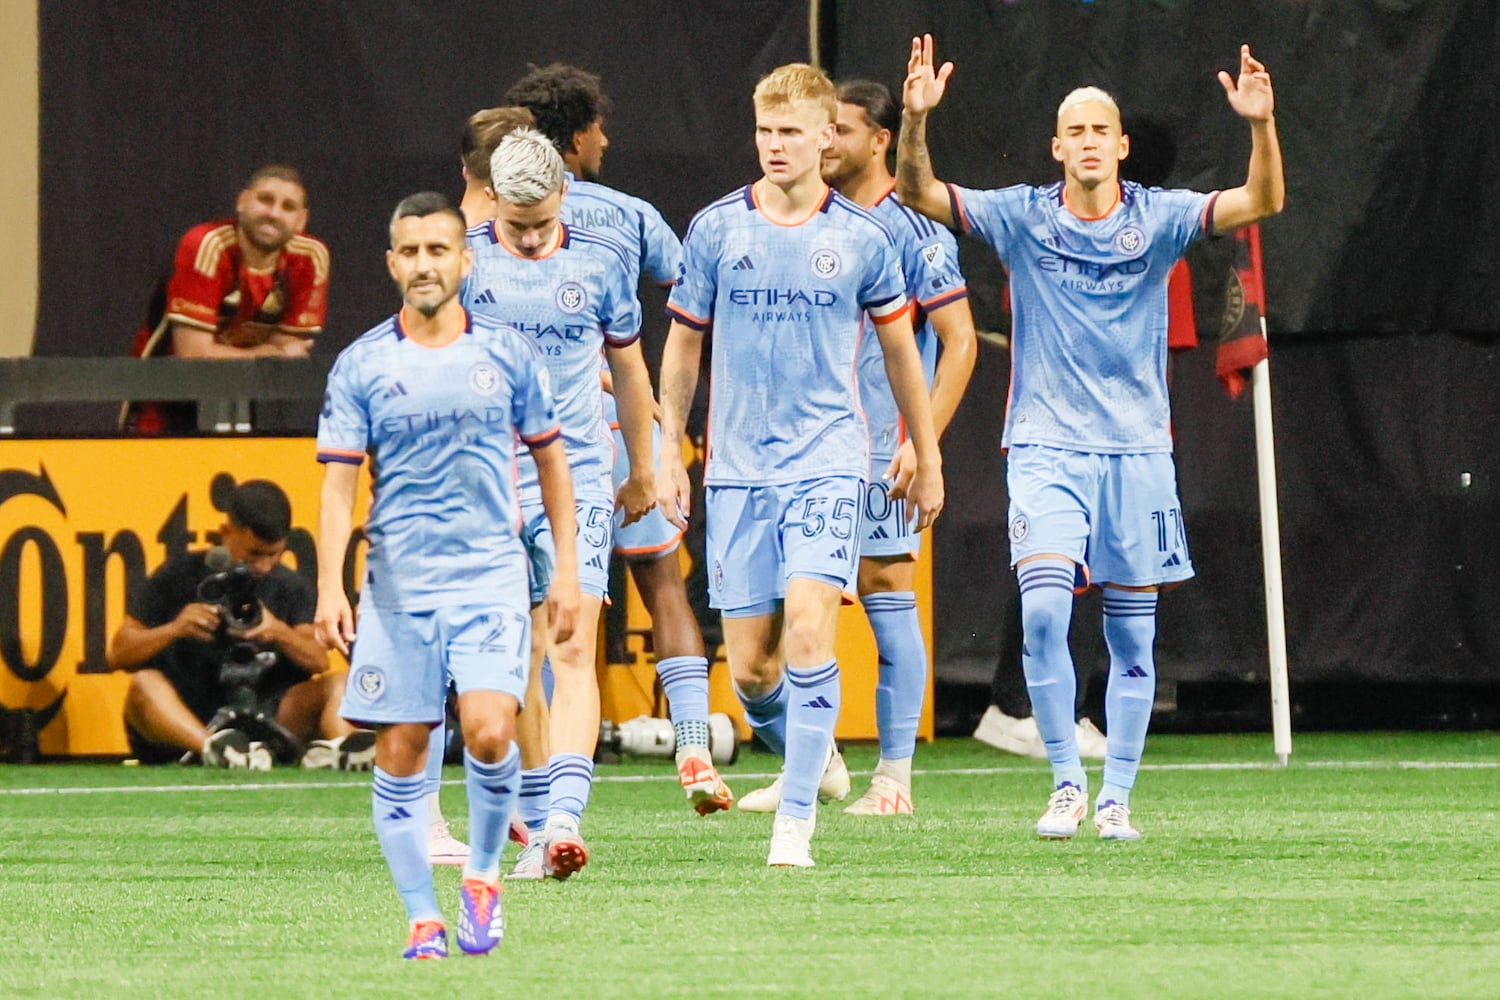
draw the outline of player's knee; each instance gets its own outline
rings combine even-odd
[[[502,718],[487,718],[465,723],[463,728],[465,745],[471,755],[482,762],[493,763],[500,761],[508,752],[514,736],[514,727],[509,720]]]
[[[1072,594],[1055,589],[1025,594],[1022,598],[1022,629],[1028,646],[1046,647],[1058,643],[1066,644],[1071,617]]]

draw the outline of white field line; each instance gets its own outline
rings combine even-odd
[[[283,791],[365,788],[366,782],[348,779],[337,781],[275,782],[228,782],[202,785],[148,785],[20,788],[0,789],[0,797],[51,795]],[[1297,761],[1287,769],[1303,768],[1329,770],[1441,770],[1500,769],[1500,761],[1367,761]],[[1142,764],[1139,770],[1156,772],[1282,770],[1277,764],[1268,762],[1205,762],[1162,764]],[[1039,760],[1035,764],[978,768],[914,769],[912,774],[923,777],[980,776],[1036,773],[1045,766]],[[664,769],[662,773],[645,775],[599,775],[594,780],[602,784],[634,784],[677,781],[676,773]],[[777,776],[775,772],[736,772],[731,775],[737,781],[770,781]],[[462,778],[443,781],[446,786],[464,785]],[[871,772],[850,771],[857,776]]]

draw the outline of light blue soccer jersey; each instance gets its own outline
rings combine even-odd
[[[609,238],[561,224],[559,247],[545,257],[527,258],[514,254],[495,238],[491,223],[488,236],[470,229],[470,245],[475,247],[475,262],[461,294],[464,305],[517,329],[536,343],[548,368],[569,461],[578,497],[610,496],[613,444],[603,411],[599,369],[602,348],[630,346],[640,335],[640,307],[636,295],[638,270],[628,252]],[[521,457],[521,493],[528,502],[539,495],[534,461]]]
[[[1020,186],[980,191],[949,185],[954,215],[964,228],[990,242],[1009,272],[1013,323],[1011,387],[1002,446],[1037,444],[1084,452],[1124,454],[1171,451],[1170,414],[1166,380],[1169,272],[1191,243],[1208,232],[1216,194],[1148,188],[1122,181],[1120,203],[1101,219],[1081,219],[1064,205],[1062,181],[1044,187]]]
[[[526,555],[519,539],[520,509],[516,490],[517,438],[533,448],[549,443],[560,435],[546,368],[537,348],[518,332],[471,314],[466,332],[451,344],[437,349],[416,345],[403,334],[399,314],[368,331],[341,352],[330,372],[317,434],[318,461],[360,464],[368,454],[372,464],[374,501],[364,530],[370,542],[362,598],[386,609],[409,612],[492,602],[508,581],[526,572]]]
[[[938,355],[938,339],[926,317],[930,312],[967,297],[969,292],[959,267],[957,241],[947,229],[903,206],[891,191],[869,210],[886,224],[900,248],[908,298],[917,305],[914,328],[926,384],[931,389]],[[873,474],[879,475],[907,436],[888,379],[879,338],[871,333],[861,343],[858,367],[859,392],[869,429]]]
[[[573,228],[586,230],[610,237],[636,257],[641,274],[662,285],[673,285],[680,278],[682,253],[681,242],[657,209],[648,202],[595,182],[578,180],[569,173],[562,206],[562,217]]]
[[[769,220],[756,203],[753,186],[747,186],[706,207],[692,220],[684,245],[684,274],[667,304],[675,319],[697,330],[713,329],[706,484],[720,486],[775,485],[832,476],[868,476],[869,434],[858,401],[854,372],[860,342],[866,313],[879,324],[902,316],[907,303],[899,252],[890,231],[873,215],[831,189],[805,221],[785,226]]]

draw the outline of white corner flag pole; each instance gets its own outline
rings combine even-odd
[[[1274,751],[1281,766],[1287,765],[1292,747],[1284,601],[1271,403],[1269,361],[1262,358],[1252,369],[1253,402],[1268,643]],[[1266,321],[1263,314],[1260,319],[1261,335],[1266,336]]]

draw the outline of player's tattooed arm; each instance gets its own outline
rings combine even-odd
[[[945,184],[936,178],[931,163],[926,136],[927,115],[940,102],[954,68],[951,62],[934,67],[934,40],[930,34],[913,39],[908,64],[908,73],[903,88],[903,106],[902,123],[897,146],[897,191],[902,203],[950,229],[956,224]]]

